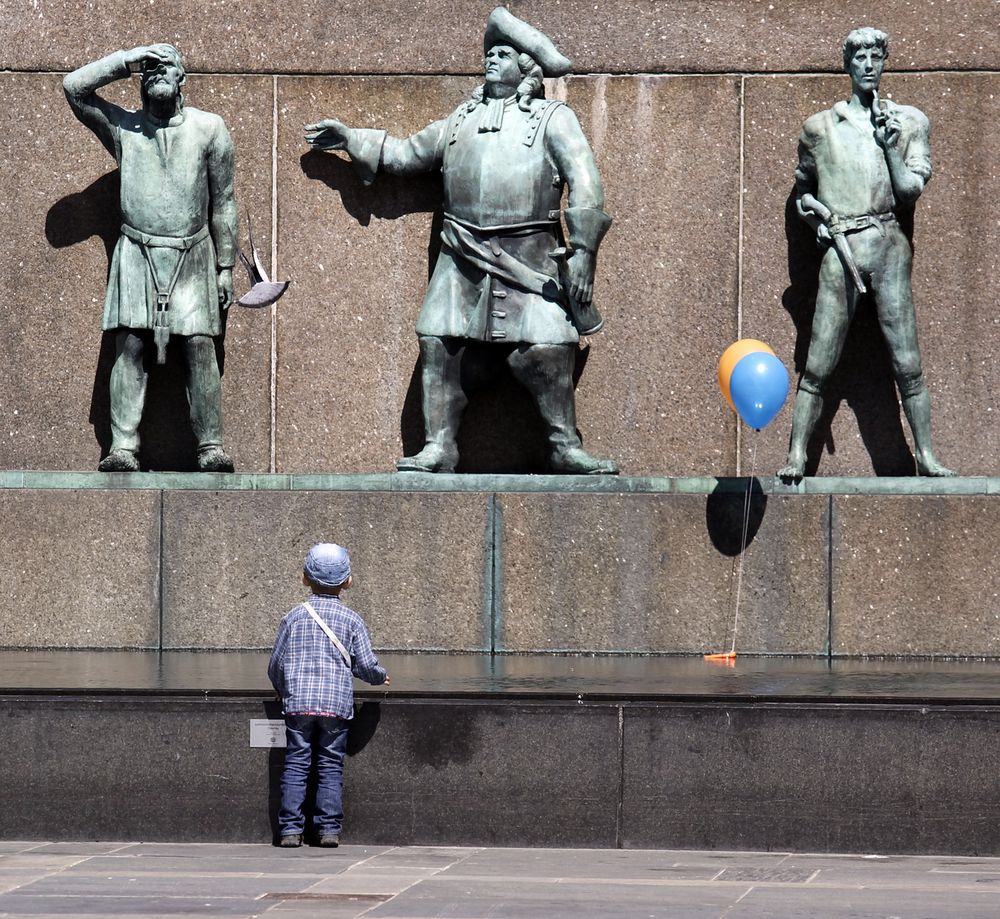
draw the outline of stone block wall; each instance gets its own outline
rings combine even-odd
[[[241,487],[206,491],[197,474],[178,487],[105,487],[102,475],[88,474],[61,486],[38,473],[24,486],[0,479],[0,648],[268,649],[281,616],[302,598],[301,561],[313,541],[334,538],[350,547],[356,582],[345,600],[364,615],[379,650],[503,653],[693,654],[729,650],[737,607],[739,653],[828,656],[1000,657],[999,580],[991,537],[1000,509],[995,496],[1000,480],[981,483],[977,493],[895,494],[793,493],[769,487],[753,495],[748,520],[746,551],[741,555],[744,497],[734,483],[622,479],[609,490],[568,493],[552,485],[529,491],[480,475],[447,490],[400,490],[396,482],[343,482],[341,478],[241,477]]]
[[[224,409],[229,443],[239,469],[251,473],[349,473],[390,471],[396,458],[419,443],[421,428],[414,324],[436,249],[439,181],[382,179],[366,190],[337,155],[308,152],[301,125],[325,114],[405,134],[448,112],[477,85],[483,25],[493,1],[422,0],[406,6],[384,0],[253,4],[253,16],[229,1],[78,4],[48,0],[29,5],[0,0],[0,83],[8,113],[0,143],[0,192],[9,220],[0,262],[0,469],[92,470],[109,441],[107,387],[113,348],[98,330],[109,254],[117,233],[115,166],[95,138],[73,118],[59,88],[62,73],[108,52],[153,40],[172,40],[187,56],[189,104],[223,114],[237,143],[239,202],[274,273],[293,284],[273,311],[233,310],[225,343]],[[914,285],[925,370],[933,399],[935,439],[941,459],[967,475],[992,475],[1000,446],[995,360],[1000,337],[996,289],[1000,228],[989,204],[1000,193],[996,123],[1000,110],[1000,26],[992,0],[922,6],[891,0],[877,9],[853,0],[826,10],[804,0],[785,3],[629,0],[517,2],[509,9],[545,30],[575,63],[575,76],[549,84],[549,93],[573,105],[596,152],[615,224],[601,252],[596,297],[608,324],[579,355],[578,417],[587,445],[634,475],[721,475],[777,469],[788,439],[789,407],[763,433],[741,432],[717,391],[714,368],[721,351],[739,335],[768,340],[795,376],[804,359],[817,266],[814,247],[789,208],[797,135],[802,119],[844,97],[850,85],[839,69],[841,39],[854,25],[879,24],[894,39],[883,94],[921,107],[930,116],[936,174],[916,208]],[[884,347],[872,315],[859,315],[836,378],[814,461],[822,475],[907,474],[913,465]],[[540,424],[528,400],[509,383],[473,402],[462,431],[464,470],[525,472],[543,468]],[[180,368],[170,366],[154,380],[145,432],[146,458],[152,469],[191,468]],[[138,90],[134,81],[107,89],[109,98],[134,107]]]
[[[365,189],[340,155],[311,153],[302,140],[303,124],[326,115],[404,135],[451,111],[479,82],[482,28],[494,0],[255,3],[252,15],[224,0],[21,4],[0,0],[0,83],[8,114],[0,140],[0,194],[9,223],[0,259],[0,601],[0,647],[257,648],[269,646],[278,615],[298,598],[298,568],[307,545],[324,533],[351,546],[361,576],[352,596],[384,649],[692,653],[727,647],[735,586],[742,590],[741,647],[745,653],[1000,656],[991,536],[1000,438],[996,424],[1000,227],[990,203],[1000,194],[1000,25],[993,0],[921,6],[890,0],[877,10],[853,0],[825,10],[810,2],[675,0],[514,0],[509,9],[545,30],[575,63],[574,76],[548,83],[548,94],[572,104],[595,150],[615,224],[602,249],[595,294],[607,326],[579,351],[578,418],[588,448],[617,460],[628,477],[607,487],[587,480],[535,489],[495,482],[492,473],[543,471],[542,427],[527,397],[508,380],[473,400],[462,428],[463,473],[426,489],[383,474],[422,440],[415,320],[438,249],[440,178],[380,179]],[[772,489],[754,505],[754,531],[738,582],[740,503],[683,477],[767,475],[783,463],[791,404],[761,433],[741,429],[718,392],[714,368],[723,349],[741,335],[769,341],[796,377],[805,359],[818,266],[816,250],[790,199],[799,127],[805,117],[845,97],[850,82],[839,70],[841,39],[862,23],[885,27],[894,40],[882,94],[923,108],[931,120],[935,174],[916,211],[914,289],[938,454],[969,479],[954,489],[901,496],[928,483],[877,479],[887,487]],[[242,475],[190,485],[61,474],[93,470],[110,440],[107,393],[114,343],[99,328],[110,253],[118,233],[116,169],[96,138],[75,121],[61,93],[62,74],[105,53],[156,40],[174,41],[187,57],[189,104],[222,114],[235,140],[243,239],[248,215],[265,262],[292,286],[276,308],[231,311],[224,346],[226,440]],[[876,319],[869,308],[856,317],[810,459],[821,476],[910,475],[913,457]],[[152,378],[143,457],[151,470],[190,470],[193,460],[181,369],[175,358]],[[139,104],[132,80],[104,90],[118,104]],[[52,478],[12,486],[11,470],[38,471]]]

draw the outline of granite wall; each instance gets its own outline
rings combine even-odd
[[[404,7],[388,0],[254,4],[252,16],[223,0],[135,3],[0,2],[0,85],[8,112],[0,142],[0,193],[9,221],[0,263],[0,469],[91,470],[109,441],[107,408],[111,345],[98,330],[109,254],[117,233],[114,162],[70,113],[59,86],[63,72],[113,50],[165,38],[187,55],[189,103],[224,115],[238,147],[238,199],[275,274],[293,283],[274,311],[234,310],[228,325],[224,382],[227,437],[239,469],[249,472],[386,472],[421,436],[414,324],[435,252],[440,182],[384,180],[365,190],[339,155],[307,152],[301,125],[325,114],[406,134],[451,110],[477,83],[482,27],[493,1],[420,0]],[[1000,29],[993,0],[918,6],[904,0],[881,3],[875,23],[870,4],[850,0],[827,10],[805,0],[786,2],[517,0],[509,8],[546,30],[576,64],[576,74],[548,87],[577,111],[597,155],[615,224],[601,253],[596,295],[608,325],[579,355],[578,418],[588,446],[619,461],[626,474],[676,476],[774,470],[788,441],[789,408],[762,434],[741,433],[715,387],[715,365],[721,351],[740,334],[768,340],[794,373],[804,358],[817,265],[814,247],[789,209],[797,133],[804,117],[844,97],[850,86],[839,70],[839,42],[851,27],[872,22],[894,37],[883,94],[921,107],[931,117],[936,175],[916,208],[914,282],[925,368],[933,400],[935,436],[941,459],[967,475],[992,475],[1000,449],[995,354],[1000,338],[996,289],[1000,228],[988,203],[999,197]],[[884,349],[870,311],[856,320],[812,457],[822,475],[906,474],[913,465]],[[463,430],[464,470],[538,471],[544,463],[539,422],[527,400],[509,383],[472,404]],[[184,469],[192,462],[181,375],[173,364],[156,378],[144,434],[151,468]],[[134,82],[109,88],[108,97],[131,106],[138,96]]]
[[[582,492],[494,490],[498,483],[473,475],[474,487],[410,492],[376,486],[354,491],[255,477],[230,490],[92,487],[103,477],[89,474],[90,488],[0,488],[0,648],[265,649],[271,646],[279,618],[302,597],[301,562],[312,541],[334,537],[350,547],[356,579],[347,601],[364,615],[379,650],[410,651],[698,654],[729,649],[738,608],[737,649],[744,654],[1000,657],[1000,580],[990,535],[1000,523],[995,479],[975,493],[899,494],[791,493],[774,486],[754,493],[747,518],[747,549],[741,554],[745,496],[734,482],[705,484],[696,492],[689,481],[620,479],[613,490]]]
[[[366,747],[350,760],[345,772],[345,839],[354,844],[756,849],[786,851],[911,853],[995,856],[1000,850],[995,829],[1000,807],[997,782],[1000,709],[985,705],[690,704],[592,703],[545,701],[433,701],[409,699],[381,703],[378,729]],[[249,720],[278,716],[274,705],[259,698],[226,698],[10,695],[0,697],[4,742],[0,749],[0,838],[94,839],[190,842],[267,842],[275,831],[283,750],[248,749]]]

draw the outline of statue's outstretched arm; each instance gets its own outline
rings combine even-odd
[[[341,150],[347,153],[365,185],[370,185],[379,171],[400,175],[411,175],[432,171],[441,166],[445,144],[444,139],[447,120],[440,120],[406,138],[390,137],[385,130],[350,128],[333,118],[305,126],[305,140],[316,150]]]

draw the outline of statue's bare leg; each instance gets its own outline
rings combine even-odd
[[[807,458],[807,445],[823,409],[823,398],[820,391],[821,383],[813,377],[804,375],[800,383],[794,402],[792,428],[788,457],[785,465],[776,473],[780,478],[798,480],[804,475]]]
[[[576,427],[575,398],[572,380],[576,346],[571,344],[534,344],[519,347],[513,350],[508,358],[508,365],[514,378],[531,393],[549,432],[551,472],[567,474],[618,474],[618,467],[613,461],[595,458],[584,450]]]
[[[919,476],[950,477],[956,474],[937,460],[932,448],[930,396],[923,378],[910,279],[911,252],[909,243],[898,226],[892,225],[887,229],[886,254],[883,266],[874,275],[879,322],[891,357],[895,377],[905,415],[913,436],[916,467]]]
[[[144,363],[144,344],[142,333],[134,329],[122,328],[116,333],[116,356],[110,378],[110,413],[112,433],[112,441],[109,454],[100,461],[98,471],[137,471],[139,467],[138,457],[139,445],[138,427],[142,417],[147,386],[148,375]]]
[[[398,471],[454,472],[459,456],[456,439],[461,419],[468,402],[462,383],[462,363],[465,348],[459,339],[430,336],[420,336],[422,403],[425,431],[425,446],[416,455],[399,459],[397,466]]]
[[[198,466],[201,471],[233,472],[233,462],[223,448],[222,412],[221,403],[221,382],[214,340],[206,335],[182,337],[186,366],[186,385],[192,429],[198,445]]]
[[[821,265],[818,292],[806,365],[795,398],[787,464],[776,473],[780,478],[796,480],[804,475],[807,458],[807,446],[823,409],[822,389],[840,358],[847,332],[858,301],[858,294],[855,288],[846,281],[843,266],[835,249],[829,248]]]

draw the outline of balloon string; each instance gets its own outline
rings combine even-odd
[[[754,480],[758,439],[754,437],[754,444],[752,455],[750,475],[748,479],[744,505],[744,509],[740,559],[738,567],[737,586],[732,644],[730,653],[735,654],[737,638],[744,557],[746,548],[748,535],[752,488]]]

